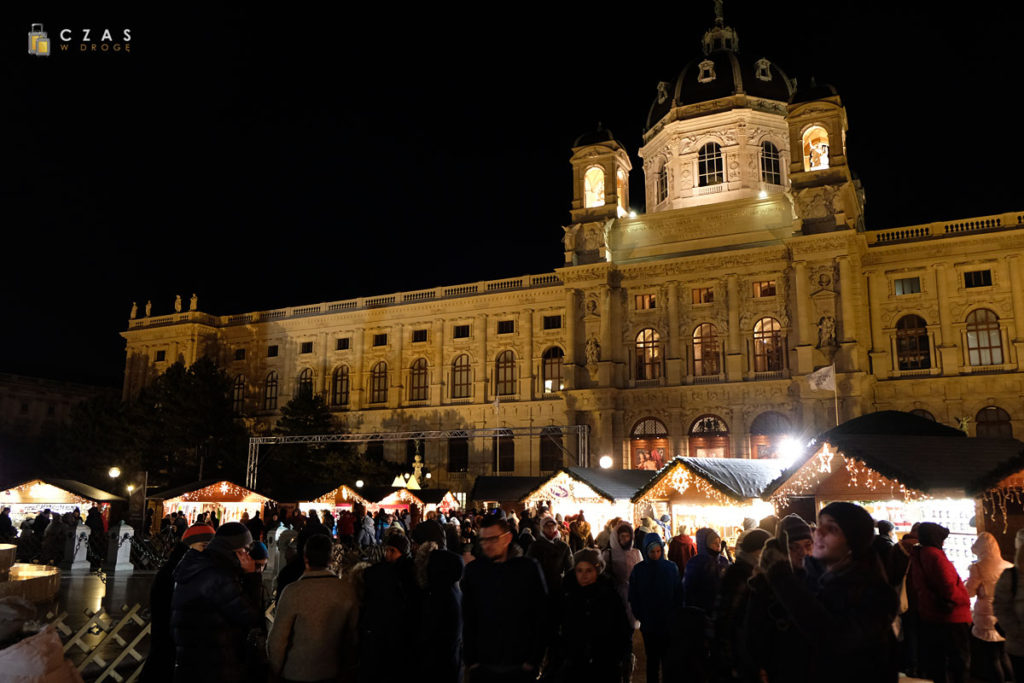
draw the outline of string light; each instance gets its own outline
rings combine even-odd
[[[1019,505],[1024,504],[1024,477],[1018,474],[1014,474],[1002,480],[994,486],[980,495],[983,515],[988,516],[991,521],[997,522],[997,512],[1002,515],[1003,523],[1003,534],[1008,530],[1008,516],[1007,507],[1010,502]]]
[[[563,472],[561,472],[523,499],[524,503],[529,506],[542,501],[567,501],[576,504],[605,504],[611,501],[596,493],[591,487],[574,479]]]
[[[164,504],[171,504],[177,502],[208,502],[212,501],[223,502],[259,502],[264,503],[271,500],[250,490],[226,481],[222,481],[197,490],[185,493],[177,497],[167,500]],[[227,498],[233,498],[237,501],[223,501]]]
[[[347,485],[343,485],[319,497],[312,502],[318,504],[333,504],[337,501],[339,494],[344,503],[357,502],[363,504],[364,506],[369,505],[369,501],[354,492]]]
[[[32,503],[63,503],[85,505],[92,503],[89,499],[80,496],[37,479],[3,491],[3,497],[0,502],[7,503],[21,502]],[[18,501],[9,500],[15,496],[21,500]]]
[[[665,499],[670,497],[673,491],[682,494],[692,486],[696,492],[720,504],[735,507],[742,507],[739,501],[721,492],[703,477],[692,474],[683,464],[677,462],[635,503],[638,507],[654,499]]]

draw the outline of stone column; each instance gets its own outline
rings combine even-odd
[[[533,337],[534,309],[525,309],[522,314],[521,319],[523,346],[524,371],[521,371],[520,376],[521,383],[518,392],[521,400],[532,400],[537,392],[535,367],[537,363],[533,347]]]
[[[947,269],[941,264],[935,264],[933,267],[938,305],[941,340],[935,345],[941,362],[942,375],[954,375],[959,373],[960,361],[958,354],[960,341],[953,329],[953,320],[948,306],[950,291]]]
[[[793,317],[796,330],[796,360],[793,374],[802,375],[813,371],[813,351],[816,339],[813,329],[814,325],[810,318],[812,303],[810,296],[806,262],[800,261],[794,264],[794,302],[795,309]]]
[[[848,256],[839,256],[838,260],[839,272],[839,287],[842,318],[839,333],[841,342],[856,341],[856,331],[855,284]]]
[[[566,346],[563,361],[565,376],[565,386],[567,390],[576,389],[576,370],[577,330],[577,308],[576,303],[578,290],[571,288],[566,288],[565,314]]]
[[[683,368],[681,334],[679,327],[679,315],[678,282],[668,282],[667,288],[668,306],[668,356],[666,360],[666,366],[667,384],[672,385],[679,385],[683,374]]]
[[[439,405],[450,397],[443,390],[447,383],[446,366],[444,362],[445,327],[443,318],[437,318],[432,321],[429,334],[430,352],[430,401],[432,405]]]
[[[1014,333],[1010,341],[1015,346],[1016,355],[1015,360],[1019,367],[1024,364],[1024,273],[1021,255],[1016,254],[1009,257],[1008,262],[1010,273],[1010,281],[1014,315]]]
[[[352,354],[352,360],[350,368],[349,386],[350,394],[350,406],[352,410],[361,410],[364,406],[364,399],[369,368],[365,368],[364,351],[367,332],[364,327],[360,327],[351,336]]]
[[[887,379],[891,373],[891,367],[890,344],[883,331],[881,317],[881,304],[887,297],[887,284],[884,272],[873,272],[868,275],[868,282],[870,306],[871,340],[871,348],[872,372],[878,379]]]
[[[118,525],[107,532],[107,555],[104,565],[104,570],[108,573],[115,573],[121,575],[130,574],[135,570],[130,560],[131,542],[134,535],[134,529],[122,520]]]
[[[491,375],[493,370],[493,359],[487,356],[487,330],[488,318],[486,314],[481,313],[476,316],[472,332],[475,339],[475,345],[478,371],[475,377],[474,401],[480,403],[489,403],[494,388],[490,386]]]
[[[726,301],[728,313],[728,330],[726,346],[726,373],[728,381],[738,381],[743,379],[743,351],[740,324],[740,307],[738,283],[738,277],[735,273],[727,277],[727,288]]]
[[[408,370],[404,361],[404,325],[397,324],[389,330],[389,339],[393,339],[393,354],[389,363],[389,395],[388,405],[393,408],[403,407],[407,400],[407,396],[405,392],[405,386]]]
[[[600,311],[600,329],[601,361],[599,365],[598,382],[599,386],[611,386],[614,382],[615,355],[618,347],[614,335],[612,289],[607,285],[603,285],[599,291]]]
[[[69,534],[65,541],[63,558],[60,566],[61,570],[73,574],[88,574],[91,570],[87,554],[91,529],[80,521],[72,534]]]

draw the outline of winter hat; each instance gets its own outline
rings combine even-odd
[[[929,522],[920,523],[918,530],[918,535],[919,543],[923,546],[931,547],[941,549],[945,540],[950,533],[948,529],[938,524]]]
[[[213,539],[216,532],[213,527],[206,525],[194,525],[186,530],[183,535],[182,540],[185,545],[190,545],[203,542],[208,543]]]
[[[413,530],[411,534],[412,540],[419,544],[430,542],[436,543],[438,547],[442,549],[446,547],[446,535],[444,529],[440,523],[434,520],[427,520],[418,524]]]
[[[577,552],[573,556],[573,565],[574,567],[581,562],[586,562],[594,566],[599,574],[604,568],[604,562],[601,555],[596,549],[588,548],[584,548]]]
[[[644,537],[643,556],[645,560],[649,559],[648,555],[651,548],[655,545],[660,546],[664,552],[663,543],[661,537],[657,534],[653,533],[649,533]]]
[[[893,531],[894,527],[893,523],[888,520],[879,520],[876,525],[880,535],[886,536]]]
[[[748,530],[757,527],[757,521],[752,518],[747,517],[742,520],[742,526],[744,530]]]
[[[545,515],[540,522],[541,529],[549,523],[558,525],[555,519],[549,515]]]
[[[796,514],[789,514],[779,522],[779,532],[784,531],[787,533],[789,542],[807,539],[812,539],[812,533],[810,527],[805,520]]]
[[[779,522],[779,518],[774,515],[770,515],[760,520],[758,527],[767,531],[773,536],[777,534]]]
[[[822,509],[818,515],[828,515],[832,517],[843,532],[849,547],[855,558],[862,555],[870,548],[873,541],[875,524],[869,513],[862,507],[852,503],[839,501],[831,503]]]
[[[671,520],[671,517],[667,514],[663,514],[660,518],[660,522],[668,524]]]
[[[238,522],[230,522],[220,526],[216,531],[214,538],[220,545],[233,551],[246,548],[252,544],[253,540],[250,531],[242,524]]]
[[[269,553],[266,545],[261,542],[254,542],[249,552],[251,558],[256,561],[267,560],[269,557]]]
[[[384,544],[387,547],[393,547],[400,551],[400,553],[404,556],[408,555],[410,551],[410,544],[408,538],[400,534],[395,534],[388,537]]]
[[[762,529],[756,528],[742,532],[738,538],[737,544],[739,549],[746,553],[751,553],[759,551],[763,549],[765,544],[771,537],[768,532]]]

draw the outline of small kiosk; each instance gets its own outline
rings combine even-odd
[[[452,492],[446,489],[421,489],[415,493],[424,503],[424,514],[433,511],[439,511],[448,516],[450,511],[459,509],[461,507],[457,498]]]
[[[374,505],[361,494],[362,489],[354,488],[344,484],[309,501],[299,501],[298,506],[301,511],[306,514],[311,510],[315,510],[319,512],[330,511],[336,518],[342,511],[354,511],[355,505],[362,505],[365,510],[370,508]]]
[[[73,511],[78,508],[84,519],[89,507],[96,506],[100,511],[106,524],[109,520],[110,505],[114,502],[124,502],[123,498],[75,480],[50,478],[40,478],[21,483],[0,491],[0,507],[11,507],[10,516],[16,529],[26,517],[34,517],[45,509],[50,509],[53,514],[62,514]]]
[[[651,480],[653,473],[642,470],[616,470],[596,468],[569,467],[561,469],[523,497],[522,501],[527,508],[541,506],[549,509],[552,515],[559,514],[565,517],[583,512],[595,535],[612,519],[618,517],[633,524],[633,504],[630,499]]]
[[[184,513],[189,524],[193,523],[198,515],[204,512],[217,512],[221,523],[239,521],[246,512],[251,519],[258,511],[263,518],[264,507],[271,499],[227,480],[207,480],[171,489],[150,496],[163,502],[163,515],[168,515],[172,512]]]

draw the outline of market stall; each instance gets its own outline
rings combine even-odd
[[[306,501],[300,500],[298,504],[299,510],[305,514],[314,509],[319,513],[330,511],[336,518],[342,511],[354,511],[355,505],[362,505],[364,510],[372,507],[372,503],[359,492],[362,491],[343,484],[312,500]]]
[[[273,502],[268,498],[251,490],[226,480],[220,481],[207,480],[157,493],[150,497],[163,501],[163,514],[168,515],[172,512],[184,513],[189,524],[193,523],[198,515],[204,512],[216,513],[221,523],[240,521],[246,512],[251,519],[257,511],[263,516],[264,506],[269,502]]]
[[[439,511],[447,515],[450,511],[461,509],[461,505],[455,494],[446,489],[421,489],[415,494],[424,502],[424,514],[433,511]]]
[[[89,507],[96,506],[100,511],[106,524],[109,519],[110,505],[115,502],[124,502],[123,498],[77,481],[65,479],[46,478],[30,480],[0,491],[0,507],[11,507],[11,520],[17,529],[26,517],[34,517],[47,508],[54,514],[62,514],[78,510],[84,519]]]
[[[759,520],[773,513],[771,503],[761,499],[761,494],[770,483],[777,479],[782,468],[778,461],[719,458],[689,458],[677,457],[672,460],[632,497],[634,522],[638,525],[644,516],[658,520],[667,513],[671,520],[671,530],[674,535],[684,524],[690,534],[702,527],[714,529],[730,546],[734,546],[741,531],[744,518]]]
[[[887,411],[854,419],[817,437],[802,457],[764,492],[781,515],[795,498],[805,497],[813,499],[812,517],[823,507],[834,500],[854,502],[866,508],[876,520],[887,519],[893,523],[898,536],[909,531],[914,523],[928,521],[941,524],[951,530],[943,549],[962,577],[966,578],[968,565],[975,559],[970,549],[979,530],[984,530],[978,482],[990,473],[1019,458],[1024,444],[1014,439],[989,439],[967,438],[962,432],[907,413]]]
[[[424,508],[424,503],[418,496],[419,490],[416,495],[404,488],[388,489],[383,495],[379,492],[374,495],[370,507],[374,512],[380,508],[392,513],[397,511],[402,512],[410,510],[413,505],[417,506],[421,512]]]
[[[583,512],[595,535],[610,520],[616,517],[633,522],[633,506],[631,499],[652,477],[653,473],[641,470],[616,470],[596,468],[570,467],[561,469],[523,497],[522,502],[527,508],[544,507],[554,514],[560,514],[566,517]]]

